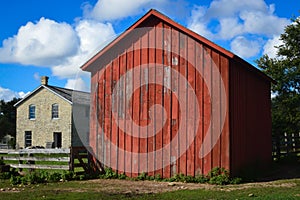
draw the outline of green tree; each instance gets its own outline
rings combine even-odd
[[[21,99],[14,98],[14,99],[8,102],[6,102],[3,100],[0,101],[0,139],[4,137],[7,134],[11,135],[15,137],[16,135],[16,109],[13,105]]]
[[[277,47],[277,58],[271,58],[267,55],[262,56],[257,62],[258,66],[267,74],[273,78],[278,83],[272,85],[272,92],[274,96],[272,99],[272,116],[273,134],[294,133],[300,133],[300,17],[292,19],[292,23],[285,28],[285,32],[281,35],[280,39],[283,44]]]

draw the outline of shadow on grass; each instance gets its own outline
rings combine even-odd
[[[243,182],[256,182],[273,181],[287,179],[291,179],[300,178],[300,156],[294,155],[289,155],[291,156],[284,157],[279,160],[275,161],[272,162],[271,166],[263,170],[257,169],[255,168],[247,169],[242,175]]]

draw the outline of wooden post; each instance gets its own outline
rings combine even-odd
[[[281,139],[279,134],[275,134],[275,142],[276,152],[276,156],[277,160],[279,160],[281,156]]]
[[[74,171],[74,151],[73,147],[70,147],[70,156],[69,167],[69,171]]]

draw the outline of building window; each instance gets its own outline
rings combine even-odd
[[[25,131],[25,147],[33,146],[32,145],[32,132],[30,131]]]
[[[53,104],[52,107],[52,119],[60,118],[59,117],[59,105],[57,104]]]
[[[35,119],[35,105],[29,105],[29,119]]]

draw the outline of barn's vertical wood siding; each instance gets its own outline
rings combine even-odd
[[[115,166],[120,174],[124,168],[127,176],[137,176],[146,167],[148,174],[153,176],[159,174],[166,178],[181,173],[194,176],[200,174],[206,174],[214,167],[223,167],[236,174],[243,168],[259,162],[267,163],[271,158],[270,80],[260,74],[247,63],[240,60],[214,45],[210,46],[199,38],[188,35],[174,24],[150,15],[141,23],[139,27],[152,27],[135,35],[130,35],[114,44],[99,60],[90,61],[92,74],[92,96],[90,136],[90,144],[97,158],[111,166]],[[205,156],[199,155],[205,136],[215,130],[223,131],[210,153]],[[179,139],[161,157],[157,154],[148,154],[147,162],[141,162],[141,158],[123,152],[150,153],[166,147],[175,138]],[[130,103],[118,102],[113,111],[111,105],[115,103],[117,98],[112,93],[117,82],[124,75],[126,82],[120,87],[125,90],[117,92],[117,96],[128,98]],[[184,135],[177,134],[180,124],[181,111],[178,98],[183,97],[187,103],[185,107],[189,112],[181,118],[187,123]],[[196,95],[198,102],[193,102],[187,91],[187,86],[174,71],[179,72],[189,83]],[[146,129],[146,138],[138,137],[144,133],[142,128],[151,123],[154,120],[154,127],[164,126],[156,133],[151,129]],[[196,103],[198,103],[200,119],[197,130],[194,117]],[[157,82],[161,84],[150,84],[144,85],[133,91],[133,84]],[[226,108],[225,122],[223,128],[221,122],[221,109]],[[162,108],[156,106],[151,114],[150,109],[156,104],[160,104],[166,111],[166,120],[162,112]],[[130,136],[130,132],[135,125],[141,126],[136,130],[137,137]],[[195,140],[187,147],[188,134],[195,135]],[[221,74],[222,80],[218,79],[217,73],[212,70],[214,63]],[[151,63],[155,63],[163,65],[162,69],[158,67],[154,69],[150,67]],[[212,107],[212,96],[219,102],[225,102]],[[132,73],[126,73],[139,66],[146,66],[146,68],[137,70]],[[222,96],[220,86],[223,82],[226,94]],[[194,66],[198,67],[207,79],[206,82]],[[118,123],[123,123],[124,131],[118,127]],[[180,156],[181,148],[188,149]],[[170,89],[163,87],[162,83],[168,85]],[[114,151],[114,145],[118,147],[118,151]],[[117,113],[115,120],[112,111]],[[209,140],[212,145],[214,137]],[[210,94],[208,87],[213,88]],[[164,167],[163,163],[171,163]],[[173,93],[178,92],[178,97]],[[150,48],[140,48],[145,46]]]
[[[199,154],[200,148],[210,123],[212,110],[208,87],[199,73],[195,70],[194,65],[198,65],[206,76],[210,77],[207,83],[214,88],[213,92],[220,93],[218,87],[221,83],[211,71],[212,58],[219,70],[224,82],[226,91],[228,94],[228,58],[171,27],[167,23],[158,22],[155,27],[135,41],[117,57],[106,65],[102,70],[93,74],[92,81],[92,90],[97,90],[97,96],[92,97],[93,104],[91,121],[99,123],[92,123],[91,130],[91,146],[99,158],[107,163],[118,166],[119,170],[125,167],[127,176],[138,176],[134,172],[139,171],[140,165],[146,165],[150,168],[159,169],[148,173],[152,175],[160,174],[164,177],[169,177],[175,174],[181,173],[189,175],[206,174],[213,167],[219,166],[229,169],[229,126],[228,113],[221,136],[212,151],[202,159]],[[164,65],[164,69],[159,71],[141,70],[134,71],[131,77],[126,77],[125,94],[117,94],[126,96],[133,92],[132,87],[135,76],[145,80],[155,80],[156,82],[170,85],[171,90],[156,83],[141,87],[132,94],[129,105],[116,105],[118,117],[125,118],[127,130],[132,130],[132,122],[145,127],[150,121],[149,108],[155,104],[163,105],[167,115],[166,121],[162,129],[157,134],[147,133],[155,136],[147,138],[132,137],[118,128],[118,119],[113,120],[111,103],[115,100],[112,92],[116,83],[122,75],[135,66],[143,65],[149,63],[160,63]],[[178,140],[181,144],[170,146],[170,154],[163,153],[162,161],[158,161],[156,157],[150,158],[148,163],[143,163],[129,157],[125,157],[124,152],[117,152],[111,151],[112,146],[108,141],[129,152],[152,152],[162,148],[169,143],[175,137],[183,137]],[[183,116],[187,123],[186,132],[195,136],[195,140],[190,146],[186,146],[187,141],[186,137],[179,136],[177,133],[180,122],[180,109],[178,100],[172,91],[179,91],[179,96],[183,94],[188,104],[184,105],[188,111],[187,116]],[[187,88],[185,83],[180,81],[178,77],[170,71],[169,67],[183,75],[195,91],[200,109],[200,121],[197,131],[194,118],[196,102],[190,102],[191,97],[187,96]],[[153,119],[157,124],[164,121],[162,112],[156,112]],[[143,43],[157,48],[139,49]],[[180,148],[180,147],[188,150],[179,157]],[[220,124],[212,124],[211,129],[215,128],[220,129]],[[162,168],[164,162],[172,164]],[[107,140],[102,136],[100,130],[104,132]],[[229,101],[228,96],[223,96],[219,98],[225,98]],[[129,121],[131,115],[133,122]]]
[[[268,165],[271,161],[272,142],[271,139],[271,116],[270,86],[270,82],[253,72],[249,72],[243,63],[236,61],[232,61],[230,68],[230,118],[231,132],[230,130],[231,138],[230,144],[231,152],[231,170],[237,174],[244,170],[249,170],[250,168],[263,167],[262,165]]]

